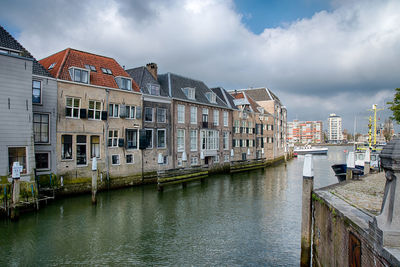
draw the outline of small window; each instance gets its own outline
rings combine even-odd
[[[191,165],[193,166],[194,165],[198,165],[198,157],[191,157]]]
[[[178,110],[178,123],[184,123],[185,119],[185,106],[183,105],[179,105],[179,103],[177,108]]]
[[[126,106],[126,110],[127,114],[126,113],[126,118],[131,119],[135,119],[135,106]]]
[[[50,152],[37,152],[39,153],[35,153],[35,157],[36,167],[37,170],[49,170],[50,168]]]
[[[64,159],[72,159],[72,135],[62,135],[61,138],[61,145],[62,143],[61,152],[61,158]]]
[[[56,64],[56,63],[57,62],[53,63],[49,66],[48,70],[50,70],[54,68]]]
[[[112,165],[120,165],[120,155],[112,155]]]
[[[133,154],[127,154],[126,157],[126,163],[129,164],[133,164],[134,163],[134,159]]]
[[[91,136],[91,158],[97,157],[95,158],[100,158],[100,137],[98,136]]]
[[[89,100],[88,118],[88,119],[99,120],[101,119],[102,105],[101,101]]]
[[[184,88],[182,89],[188,99],[195,100],[195,88],[186,87],[188,88]]]
[[[119,88],[124,90],[128,90],[131,91],[132,89],[132,80],[128,78],[122,77],[115,77],[115,79]]]
[[[77,165],[87,165],[87,159],[86,138],[88,138],[84,135],[77,135],[76,152],[76,157]]]
[[[166,148],[166,130],[164,129],[157,129],[157,148]]]
[[[49,143],[49,114],[43,114],[35,113],[34,112],[33,117],[34,138],[35,143]]]
[[[178,158],[177,160],[177,164],[180,168],[183,164],[182,158]]]
[[[214,157],[214,163],[219,163],[219,156],[217,155],[215,156]]]
[[[153,122],[153,108],[149,107],[145,107],[145,115],[144,113],[145,117],[145,121],[148,122]]]
[[[206,96],[210,103],[217,103],[216,100],[216,94],[212,92],[208,92],[207,91]]]
[[[66,117],[71,118],[80,118],[80,100],[79,98],[67,97],[66,100]]]
[[[109,130],[108,146],[111,147],[118,147],[118,140],[119,134],[118,130]]]
[[[95,71],[97,71],[95,67],[96,66],[85,64],[85,68],[91,71],[97,72]]]
[[[161,123],[165,123],[166,121],[166,109],[162,108],[157,108],[157,122]]]
[[[149,149],[153,148],[153,129],[147,129],[145,130],[146,132],[146,143],[148,144],[146,148],[151,148]]]
[[[41,81],[32,80],[32,103],[36,104],[40,104],[41,102]]]
[[[229,162],[230,160],[230,156],[228,155],[224,155],[224,162]]]
[[[160,95],[160,86],[156,84],[148,84],[148,90],[151,95]]]
[[[101,69],[104,74],[108,74],[112,75],[112,71],[110,69],[106,68],[104,68],[102,67]]]
[[[130,149],[137,149],[138,129],[127,129],[126,132],[126,138],[127,148]]]
[[[109,104],[109,117],[114,118],[119,118],[119,105],[117,104]]]
[[[19,165],[23,168],[21,173],[26,174],[27,172],[26,162],[27,162],[26,148],[24,147],[9,147],[8,149],[9,169],[10,175],[12,172],[12,167],[14,162],[19,162]]]

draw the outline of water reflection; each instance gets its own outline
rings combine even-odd
[[[99,193],[97,207],[92,206],[90,195],[57,200],[36,213],[23,215],[18,223],[0,222],[0,265],[106,265],[205,266],[209,265],[238,266],[297,266],[299,261],[300,247],[301,195],[303,158],[299,157],[283,165],[250,172],[227,175],[219,175],[208,179],[203,183],[198,182],[190,183],[186,189],[176,186],[167,187],[163,193],[158,193],[153,185]],[[328,156],[314,156],[315,188],[338,182],[329,165],[344,161],[343,147],[329,147]]]

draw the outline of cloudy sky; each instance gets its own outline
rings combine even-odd
[[[37,1],[3,0],[0,12],[0,23],[20,41],[36,58],[40,59],[69,47],[112,57],[127,68],[142,66],[149,62],[157,62],[160,72],[172,72],[204,81],[209,87],[222,86],[229,90],[242,88],[266,86],[278,95],[287,107],[289,119],[326,121],[330,112],[343,116],[344,127],[353,130],[354,118],[357,117],[357,130],[366,129],[368,110],[374,103],[387,108],[386,102],[392,98],[396,87],[400,87],[400,1],[371,0],[268,0],[264,1],[238,0],[159,0],[147,1],[137,0]],[[377,116],[382,120],[391,114],[386,111]]]

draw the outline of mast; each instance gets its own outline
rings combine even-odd
[[[374,138],[373,142],[374,148],[376,145],[376,139],[377,127],[376,123],[377,123],[376,117],[377,111],[380,111],[385,109],[379,109],[377,108],[377,104],[373,104],[372,107],[373,108],[368,110],[374,112],[374,127],[373,134]]]

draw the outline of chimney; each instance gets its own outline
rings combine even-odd
[[[156,63],[150,63],[146,64],[146,67],[150,73],[151,73],[155,80],[157,80],[157,70],[158,68]]]

